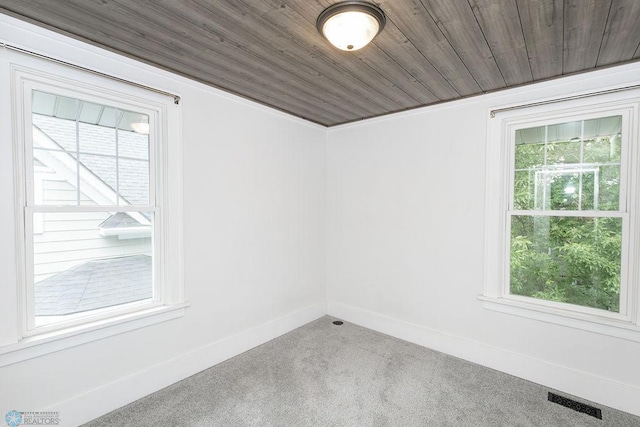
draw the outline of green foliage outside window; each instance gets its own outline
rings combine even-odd
[[[511,216],[510,290],[513,294],[618,312],[620,300],[622,229],[622,218],[614,216],[608,217],[545,215],[535,214],[550,211],[615,211],[619,210],[619,196],[621,145],[619,133],[584,137],[584,129],[600,119],[583,122],[581,138],[573,137],[552,141],[527,141],[516,144],[513,196],[514,209],[531,212]],[[542,127],[533,130],[548,130]]]

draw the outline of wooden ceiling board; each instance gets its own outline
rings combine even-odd
[[[480,87],[433,19],[420,0],[384,0],[378,2],[387,16],[403,33],[423,56],[428,59],[434,67],[455,89],[462,96],[476,94],[482,91]]]
[[[376,0],[387,16],[387,26],[371,44],[356,52],[343,52],[333,47],[318,33],[315,24],[318,15],[336,0],[0,0],[0,12],[125,55],[326,126],[335,125],[475,95],[533,82],[640,59],[640,0]]]
[[[595,68],[611,5],[611,0],[565,0],[564,7],[564,45],[563,74],[571,73],[588,69]]]
[[[640,43],[640,31],[638,31],[637,24],[640,20],[640,1],[636,0],[621,0],[613,3],[610,11],[599,52],[597,66],[603,66],[613,64],[617,62],[632,60]]]
[[[144,46],[144,52],[135,56],[153,63],[163,63],[167,69],[186,74],[205,83],[211,84],[211,73],[223,77],[216,85],[237,93],[250,93],[260,100],[266,99],[271,105],[278,104],[279,108],[285,111],[297,111],[297,115],[316,121],[313,116],[317,116],[322,123],[342,117],[333,111],[309,107],[305,105],[309,98],[285,84],[273,91],[263,84],[267,77],[280,78],[275,69],[258,62],[250,62],[250,56],[240,55],[241,63],[236,62],[231,55],[221,55],[217,52],[203,51],[191,44],[179,41],[164,32],[152,38],[147,37],[145,33],[139,30],[142,26],[134,25],[136,18],[129,9],[123,8],[115,2],[108,5],[114,9],[110,12],[110,16],[117,16],[121,13],[126,17],[120,18],[125,22],[132,21],[130,25],[116,25],[117,37],[105,35],[105,31],[112,31],[115,24],[103,21],[84,22],[81,15],[77,15],[77,8],[72,3],[66,10],[67,14],[64,19],[78,19],[74,23],[74,29],[91,26],[100,34],[104,34],[102,41],[106,40],[117,50],[127,51]],[[208,71],[201,70],[198,59],[206,59]],[[160,27],[154,19],[149,18],[145,24]],[[87,9],[98,17],[101,11],[91,8]],[[56,22],[53,16],[51,22]]]
[[[386,54],[390,56],[414,78],[422,83],[430,92],[436,96],[438,100],[446,100],[458,98],[459,94],[450,83],[433,65],[409,40],[397,27],[394,23],[389,21],[386,25],[384,31],[384,35],[374,39],[373,43]]]
[[[207,51],[221,55],[217,62],[225,62],[226,58],[234,59],[241,64],[245,60],[252,60],[254,64],[245,64],[249,68],[260,68],[266,64],[266,69],[261,70],[264,74],[261,80],[263,85],[275,79],[281,87],[290,87],[295,92],[302,94],[305,102],[316,102],[329,112],[358,115],[371,114],[367,106],[353,101],[354,97],[344,100],[344,91],[348,92],[348,88],[343,89],[291,53],[286,53],[276,28],[265,28],[262,20],[249,26],[248,20],[243,20],[241,13],[234,9],[226,9],[219,7],[215,9],[215,20],[201,19],[205,16],[212,16],[212,12],[196,5],[187,12],[180,8],[176,1],[162,9],[169,12],[167,25],[176,20],[179,13],[186,18],[185,27],[198,29],[195,43],[204,41],[203,48],[210,47]],[[218,22],[235,28],[234,33],[223,33],[223,28],[219,28]],[[268,31],[275,36],[267,42],[260,34]],[[295,45],[285,38],[284,42],[290,45]],[[273,72],[278,73],[278,77],[273,76]]]
[[[255,44],[250,44],[251,48],[247,51],[235,43],[236,33],[242,32],[243,24],[231,22],[235,32],[226,34],[224,42],[213,45],[210,50],[213,55],[207,62],[215,62],[224,65],[229,62],[234,62],[240,65],[231,72],[235,75],[245,76],[248,70],[251,75],[246,78],[246,82],[256,82],[265,90],[271,89],[270,82],[279,81],[278,87],[284,90],[288,97],[293,98],[295,101],[288,111],[297,111],[305,104],[313,103],[315,109],[322,104],[326,104],[322,108],[326,114],[333,115],[337,113],[342,113],[344,117],[349,117],[353,120],[360,116],[359,108],[354,108],[350,105],[353,97],[345,98],[346,89],[341,92],[335,83],[332,90],[342,98],[342,102],[335,101],[328,104],[325,99],[327,94],[321,90],[317,90],[312,82],[322,79],[311,79],[307,81],[300,82],[290,75],[290,70],[297,70],[296,66],[288,66],[282,62],[278,52],[267,50],[266,46],[255,47]],[[215,12],[220,13],[221,8],[217,7]],[[277,94],[273,97],[277,101]],[[363,91],[369,88],[364,86]]]
[[[506,83],[470,5],[467,0],[451,0],[447,2],[427,0],[421,0],[444,36],[449,41],[453,48],[483,91],[488,91],[506,87]]]
[[[470,0],[469,2],[479,25],[505,81],[508,86],[518,85],[532,81],[533,77],[527,53],[522,26],[520,22],[516,0]]]
[[[563,65],[563,0],[540,0],[536,1],[526,0],[516,0],[527,51],[534,81],[546,79],[562,75]]]
[[[244,75],[243,70],[251,70],[256,75],[250,80],[259,82],[267,90],[273,90],[279,93],[283,90],[295,97],[301,105],[313,102],[315,107],[330,115],[339,113],[347,115],[363,113],[348,103],[340,103],[337,97],[330,92],[324,91],[314,83],[318,80],[317,73],[309,77],[301,74],[299,64],[288,64],[279,52],[261,49],[260,39],[244,31],[241,23],[227,22],[236,29],[232,34],[221,33],[220,29],[211,27],[206,31],[197,31],[200,27],[189,19],[200,12],[196,7],[188,8],[189,16],[184,10],[177,16],[174,7],[180,3],[174,1],[169,2],[154,15],[154,19],[146,24],[151,27],[169,28],[167,38],[178,38],[180,32],[187,31],[194,38],[188,42],[192,50],[198,52],[195,56],[196,62],[203,59],[202,52],[208,52],[211,58],[208,62],[217,62],[223,64],[227,62],[236,63],[240,66],[235,72]],[[144,2],[130,2],[120,1],[126,13],[134,16],[140,16],[140,10],[144,10]],[[252,42],[246,46],[238,44],[238,37]],[[224,18],[217,16],[216,23]],[[216,11],[220,14],[220,7]]]

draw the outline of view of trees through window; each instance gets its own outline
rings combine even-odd
[[[622,250],[623,242],[620,196],[622,146],[621,142],[622,116],[614,116],[587,120],[576,121],[516,130],[511,221],[510,287],[511,294],[619,312]]]

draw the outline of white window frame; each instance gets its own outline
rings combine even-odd
[[[13,132],[16,250],[16,285],[17,315],[9,327],[14,330],[6,333],[0,343],[0,367],[9,364],[105,337],[183,316],[189,304],[185,301],[183,282],[182,192],[182,151],[180,135],[180,106],[175,104],[172,98],[63,66],[38,61],[43,68],[35,68],[10,63]],[[38,227],[31,219],[33,210],[28,202],[34,202],[34,174],[31,151],[31,91],[35,89],[148,114],[152,123],[150,127],[150,205],[155,213],[153,246],[154,260],[154,299],[91,311],[90,315],[83,314],[73,315],[63,322],[34,327],[33,290],[27,277],[32,277],[33,233]],[[81,206],[72,208],[76,211],[104,210],[104,207]],[[132,208],[125,205],[116,207],[121,211],[150,210],[145,208]],[[56,207],[39,207],[38,211],[56,211]],[[6,336],[14,338],[7,343]]]
[[[633,262],[637,257],[640,241],[640,197],[636,196],[640,188],[640,144],[638,128],[640,119],[640,91],[636,90],[591,97],[583,99],[515,109],[501,112],[496,116],[488,119],[486,173],[484,270],[483,291],[479,298],[487,309],[632,340],[640,342],[640,261]],[[576,214],[563,211],[539,211],[540,215],[555,216],[622,217],[623,240],[621,276],[621,301],[619,313],[510,294],[509,290],[510,224],[509,216],[519,214],[513,210],[512,201],[515,131],[519,129],[615,115],[623,116],[620,197],[619,211],[581,211]],[[529,215],[533,211],[520,211]]]
[[[43,201],[43,195],[44,189],[43,189],[46,172],[44,174],[41,167],[33,167],[34,173],[33,192],[34,190],[34,202],[37,204],[41,204]],[[33,234],[43,234],[44,230],[44,215],[41,213],[36,213],[33,218]]]

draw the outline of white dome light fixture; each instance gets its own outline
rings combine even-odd
[[[382,10],[377,5],[362,1],[344,1],[346,2],[337,3],[329,7],[322,12],[318,18],[316,24],[318,31],[332,43],[336,47],[342,50],[349,51],[357,50],[365,46],[372,41],[375,36],[381,32],[385,25],[386,19]]]

